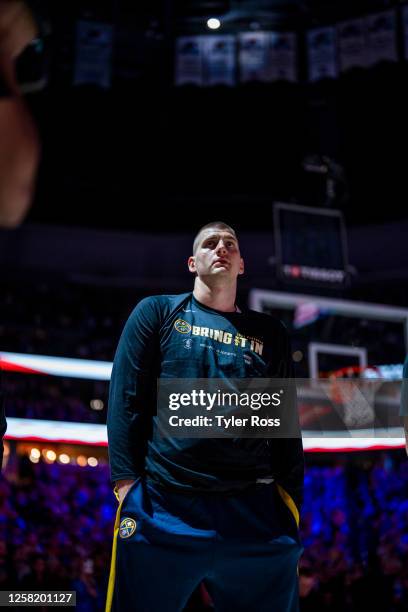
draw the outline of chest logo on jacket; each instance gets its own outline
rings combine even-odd
[[[191,326],[189,323],[182,319],[177,319],[174,324],[175,329],[179,332],[183,334],[188,334],[191,330]]]

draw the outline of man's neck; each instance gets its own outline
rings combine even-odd
[[[209,286],[203,280],[198,277],[196,277],[194,286],[193,295],[199,302],[210,308],[224,312],[235,312],[236,310],[235,302],[236,298],[236,282],[229,284],[224,284],[221,286]]]

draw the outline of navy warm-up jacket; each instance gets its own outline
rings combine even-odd
[[[142,300],[131,314],[122,333],[115,356],[110,387],[108,418],[109,451],[112,481],[137,478],[143,474],[166,487],[179,490],[231,492],[241,490],[256,482],[260,478],[272,477],[289,493],[299,509],[302,500],[304,459],[301,438],[273,439],[217,439],[165,438],[155,435],[157,378],[250,378],[255,376],[266,378],[288,378],[293,376],[290,346],[287,330],[280,321],[268,315],[248,310],[240,312],[222,312],[206,307],[189,294],[154,296]]]

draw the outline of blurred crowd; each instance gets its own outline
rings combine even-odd
[[[2,282],[2,298],[0,308],[0,346],[2,351],[6,351],[112,361],[118,340],[124,324],[131,311],[142,296],[127,289],[115,288],[115,300],[112,299],[112,288],[92,287],[51,281],[34,283],[27,280],[27,282]]]
[[[0,306],[0,351],[88,359],[112,361],[124,323],[141,296],[128,290],[115,289],[116,300],[111,300],[111,289],[80,286],[51,281],[35,283],[28,281],[26,283],[2,282],[2,298]],[[19,374],[12,372],[4,372],[2,378],[2,389],[6,397],[6,412],[9,417],[50,419],[77,422],[106,423],[108,383],[101,381],[93,381],[60,377],[52,378]],[[98,410],[92,409],[91,402],[94,398],[98,400]]]
[[[111,492],[107,466],[96,469],[41,463],[34,465],[25,458],[20,458],[18,465],[18,470],[11,474],[6,473],[0,482],[0,589],[73,590],[77,592],[77,610],[89,612],[103,610],[107,584],[115,507],[115,500]]]
[[[402,450],[378,454],[374,460],[366,458],[357,463],[352,454],[341,464],[331,467],[309,466],[306,472],[304,508],[302,514],[302,537],[305,550],[300,565],[300,590],[303,612],[323,610],[355,612],[364,609],[374,611],[401,612],[408,609],[408,463]]]
[[[300,563],[300,580],[301,611],[357,612],[367,608],[372,612],[402,612],[408,609],[408,465],[402,452],[393,450],[358,460],[352,455],[336,459],[329,465],[308,465],[306,472],[306,494],[302,516],[301,534],[305,550]],[[0,589],[71,589],[77,591],[78,611],[102,611],[107,587],[114,518],[117,504],[111,491],[107,465],[94,468],[42,463],[34,464],[22,456],[17,463],[17,469],[7,469],[0,482]],[[197,592],[188,610],[205,610],[208,606]]]
[[[38,419],[46,419],[62,421],[106,424],[108,388],[108,382],[102,381],[91,381],[78,379],[32,375],[11,372],[3,373],[3,389],[5,396],[5,402],[7,417]]]

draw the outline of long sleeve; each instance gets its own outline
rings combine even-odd
[[[155,366],[159,352],[159,329],[160,321],[158,300],[154,298],[146,298],[139,303],[130,316],[123,330],[115,355],[110,385],[107,424],[111,478],[113,482],[122,479],[134,479],[141,475],[144,469],[145,453],[155,406],[156,372]]]

